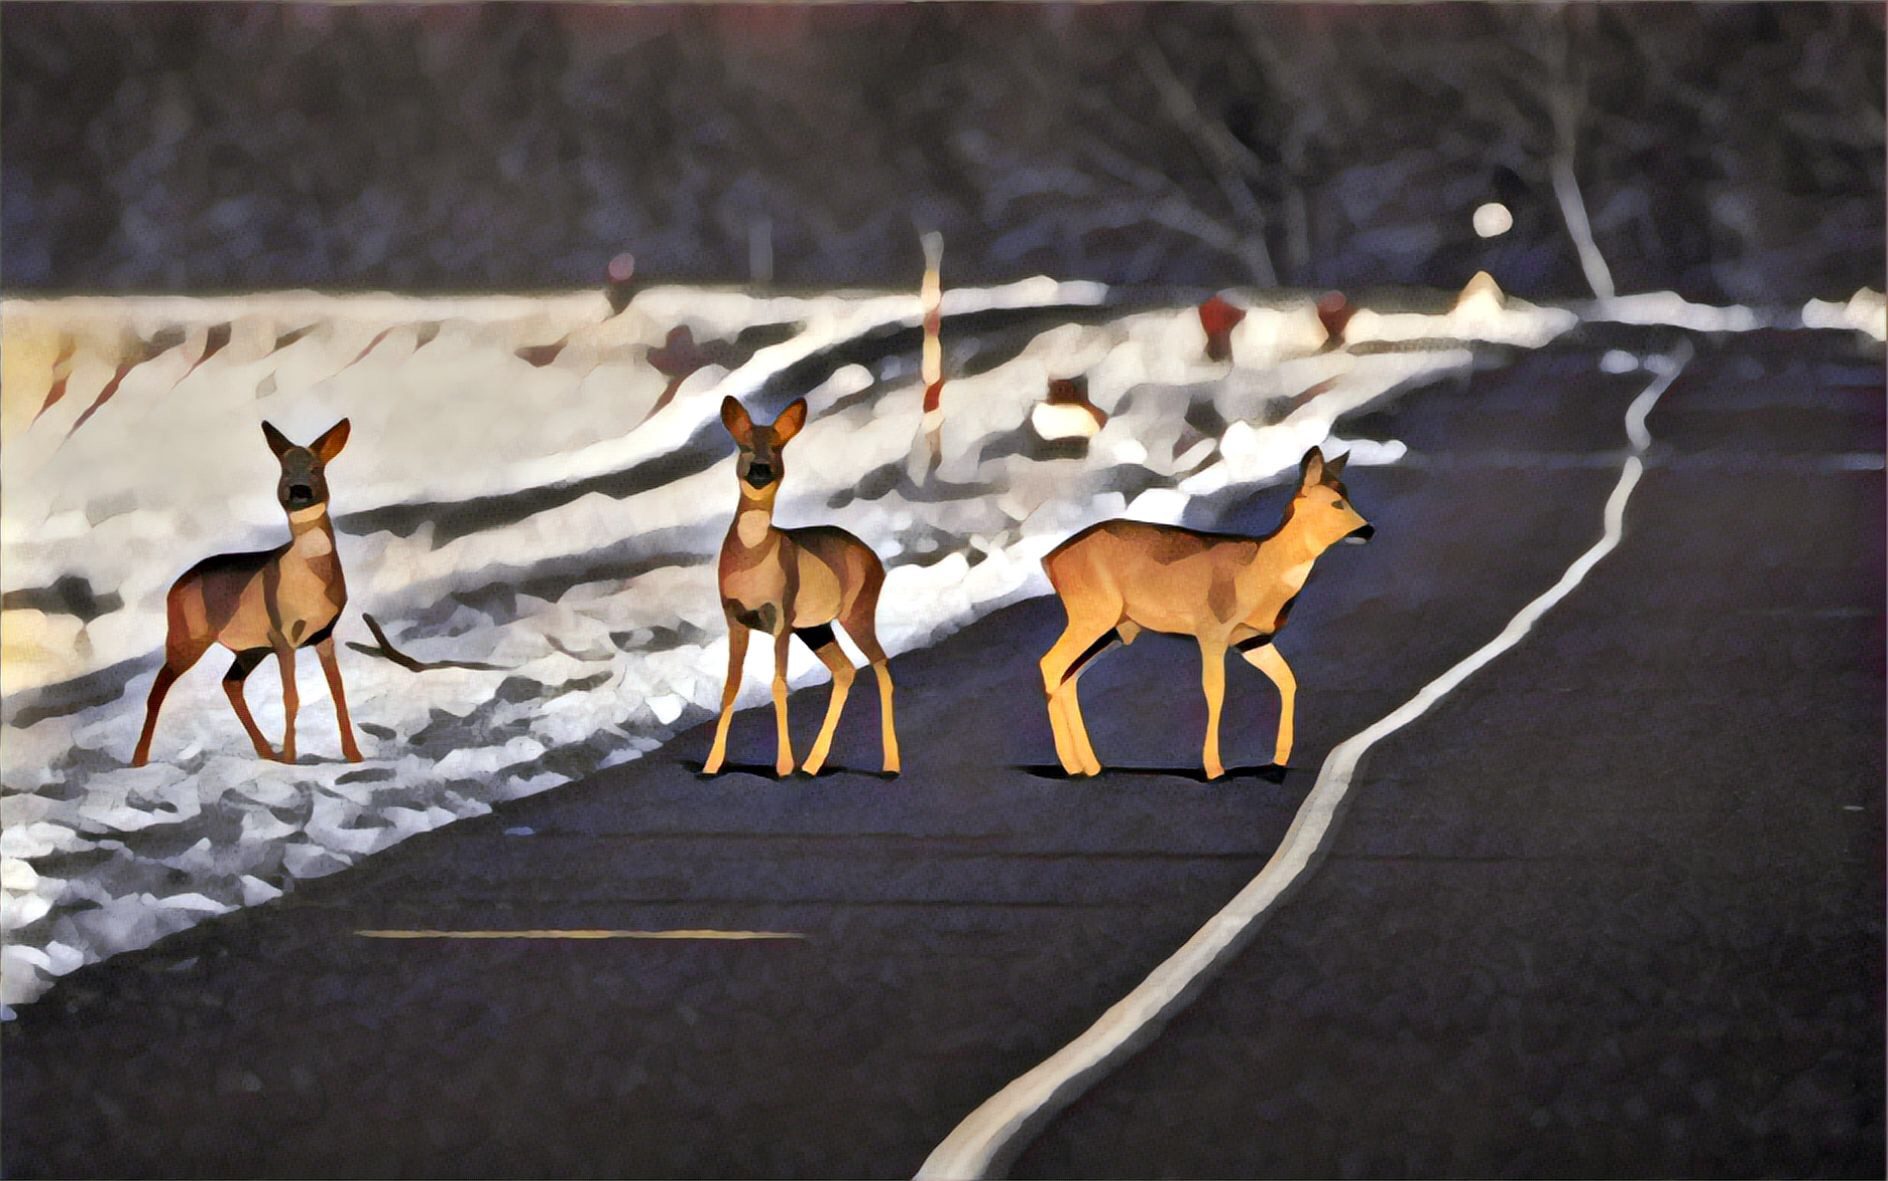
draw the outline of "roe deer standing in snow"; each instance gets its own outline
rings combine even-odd
[[[1104,521],[1075,535],[1044,557],[1044,567],[1069,616],[1066,630],[1040,662],[1058,757],[1068,774],[1098,774],[1101,768],[1084,726],[1076,690],[1081,671],[1115,643],[1132,643],[1142,629],[1197,637],[1202,656],[1204,688],[1208,710],[1203,762],[1208,779],[1223,775],[1218,743],[1226,649],[1233,647],[1274,682],[1282,695],[1274,762],[1283,767],[1291,753],[1296,683],[1291,671],[1272,643],[1319,554],[1339,540],[1367,541],[1375,529],[1351,507],[1340,478],[1347,456],[1326,462],[1316,446],[1303,456],[1297,490],[1276,530],[1260,539],[1123,520]]]
[[[296,757],[295,728],[298,699],[295,681],[295,651],[301,647],[315,647],[328,680],[337,715],[343,753],[351,763],[363,759],[353,736],[331,632],[346,602],[346,590],[329,514],[324,466],[340,453],[349,435],[349,421],[343,418],[307,448],[296,446],[266,421],[262,430],[282,469],[276,496],[288,516],[292,540],[269,551],[221,554],[202,561],[179,578],[167,595],[168,630],[164,661],[149,694],[145,724],[131,765],[145,766],[162,702],[175,680],[217,642],[237,654],[223,680],[224,690],[260,757],[278,759],[257,726],[242,695],[244,680],[271,653],[278,659],[284,687],[285,730],[279,761],[292,763]]]
[[[787,657],[789,640],[797,634],[833,673],[833,687],[827,714],[803,769],[813,775],[823,766],[856,671],[831,630],[834,621],[841,625],[875,669],[879,683],[884,771],[899,772],[900,763],[893,716],[893,686],[886,655],[875,637],[875,611],[885,575],[881,562],[861,540],[831,525],[781,530],[773,525],[774,504],[785,471],[781,450],[804,426],[808,407],[804,398],[794,401],[771,425],[755,424],[736,399],[728,396],[722,406],[722,421],[739,447],[737,466],[740,499],[734,521],[721,548],[718,570],[719,591],[729,628],[729,669],[713,746],[702,770],[711,775],[722,767],[734,703],[739,692],[750,629],[773,635],[776,664],[772,687],[777,726],[776,772],[784,777],[795,769],[788,725]]]

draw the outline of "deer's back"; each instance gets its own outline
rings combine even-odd
[[[1136,521],[1116,520],[1097,524],[1075,535],[1044,558],[1044,566],[1053,586],[1074,613],[1079,611],[1114,612],[1154,630],[1187,633],[1234,616],[1237,611],[1235,573],[1257,552],[1258,542],[1246,537]]]

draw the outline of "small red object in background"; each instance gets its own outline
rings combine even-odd
[[[635,260],[632,254],[624,252],[612,257],[607,266],[607,279],[605,293],[613,312],[619,314],[627,307],[635,292]]]
[[[678,382],[709,365],[721,365],[729,369],[737,368],[747,356],[736,344],[719,341],[697,342],[688,325],[677,325],[668,332],[664,345],[648,349],[645,356],[651,366],[664,376]]]
[[[569,336],[549,344],[521,347],[515,351],[515,355],[535,367],[542,368],[551,364],[561,353],[569,342]]]
[[[670,329],[663,346],[647,351],[647,360],[662,376],[681,381],[708,364],[708,358],[698,346],[688,325],[681,325]]]
[[[1085,375],[1064,379],[1052,379],[1048,382],[1046,403],[1055,406],[1081,406],[1094,419],[1097,428],[1105,426],[1109,416],[1089,400],[1087,377]]]
[[[1331,291],[1319,297],[1316,303],[1317,316],[1327,335],[1325,348],[1335,348],[1343,345],[1345,329],[1355,310],[1341,292]]]
[[[1206,355],[1209,360],[1220,362],[1232,361],[1231,332],[1246,316],[1245,310],[1235,306],[1216,294],[1198,306],[1198,314],[1207,338]]]
[[[1088,404],[1086,377],[1084,376],[1071,379],[1053,379],[1049,381],[1047,391],[1047,401],[1051,404]]]

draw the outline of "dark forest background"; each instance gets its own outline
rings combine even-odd
[[[7,4],[0,16],[0,272],[9,291],[204,291],[295,286],[452,290],[593,286],[624,249],[649,279],[819,286],[915,282],[920,228],[945,232],[947,282],[980,284],[1035,274],[1156,285],[1457,286],[1477,268],[1534,297],[1591,295],[1567,212],[1571,186],[1620,291],[1672,287],[1692,298],[1757,302],[1840,296],[1883,281],[1883,7],[1877,4],[1337,5],[419,6]],[[1471,210],[1493,199],[1513,209],[1514,230],[1486,241],[1471,230]]]

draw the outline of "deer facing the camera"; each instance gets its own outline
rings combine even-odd
[[[295,727],[298,701],[295,679],[296,649],[314,646],[324,669],[337,713],[342,751],[351,763],[363,758],[354,740],[331,633],[348,598],[328,508],[325,466],[341,452],[349,434],[349,422],[344,418],[307,447],[296,446],[267,421],[261,426],[281,469],[276,496],[287,516],[292,539],[269,551],[222,554],[203,560],[180,577],[168,592],[165,661],[150,691],[145,722],[132,765],[146,764],[161,706],[173,683],[217,643],[236,653],[223,679],[224,691],[260,757],[292,763],[296,757]],[[280,755],[269,746],[250,713],[242,692],[245,679],[269,654],[277,657],[283,682],[285,731]]]
[[[1195,636],[1201,649],[1208,720],[1202,759],[1208,779],[1223,775],[1218,741],[1227,649],[1233,648],[1274,682],[1282,699],[1273,762],[1285,766],[1292,748],[1296,681],[1273,642],[1318,557],[1337,541],[1367,541],[1375,530],[1351,505],[1340,478],[1347,456],[1327,462],[1315,446],[1302,459],[1298,486],[1278,528],[1264,537],[1249,537],[1123,520],[1104,521],[1079,533],[1044,557],[1044,568],[1068,615],[1068,626],[1040,663],[1058,758],[1069,775],[1096,775],[1102,769],[1084,726],[1077,690],[1080,675],[1092,661],[1117,644],[1131,644],[1142,630]]]
[[[805,424],[808,406],[802,397],[787,407],[772,424],[756,424],[735,398],[726,398],[722,407],[722,421],[739,448],[736,466],[740,502],[721,549],[718,568],[719,593],[729,629],[729,666],[715,738],[703,771],[713,775],[723,766],[734,704],[739,692],[750,633],[754,629],[773,636],[775,667],[772,688],[777,728],[776,773],[787,776],[795,767],[788,724],[788,643],[796,634],[832,672],[833,686],[827,714],[802,769],[813,775],[826,763],[834,733],[856,672],[831,629],[836,622],[863,652],[878,676],[884,771],[901,770],[893,714],[893,686],[887,658],[875,635],[875,611],[885,575],[880,559],[860,540],[842,529],[823,525],[782,530],[773,524],[774,504],[785,472],[783,449]]]

